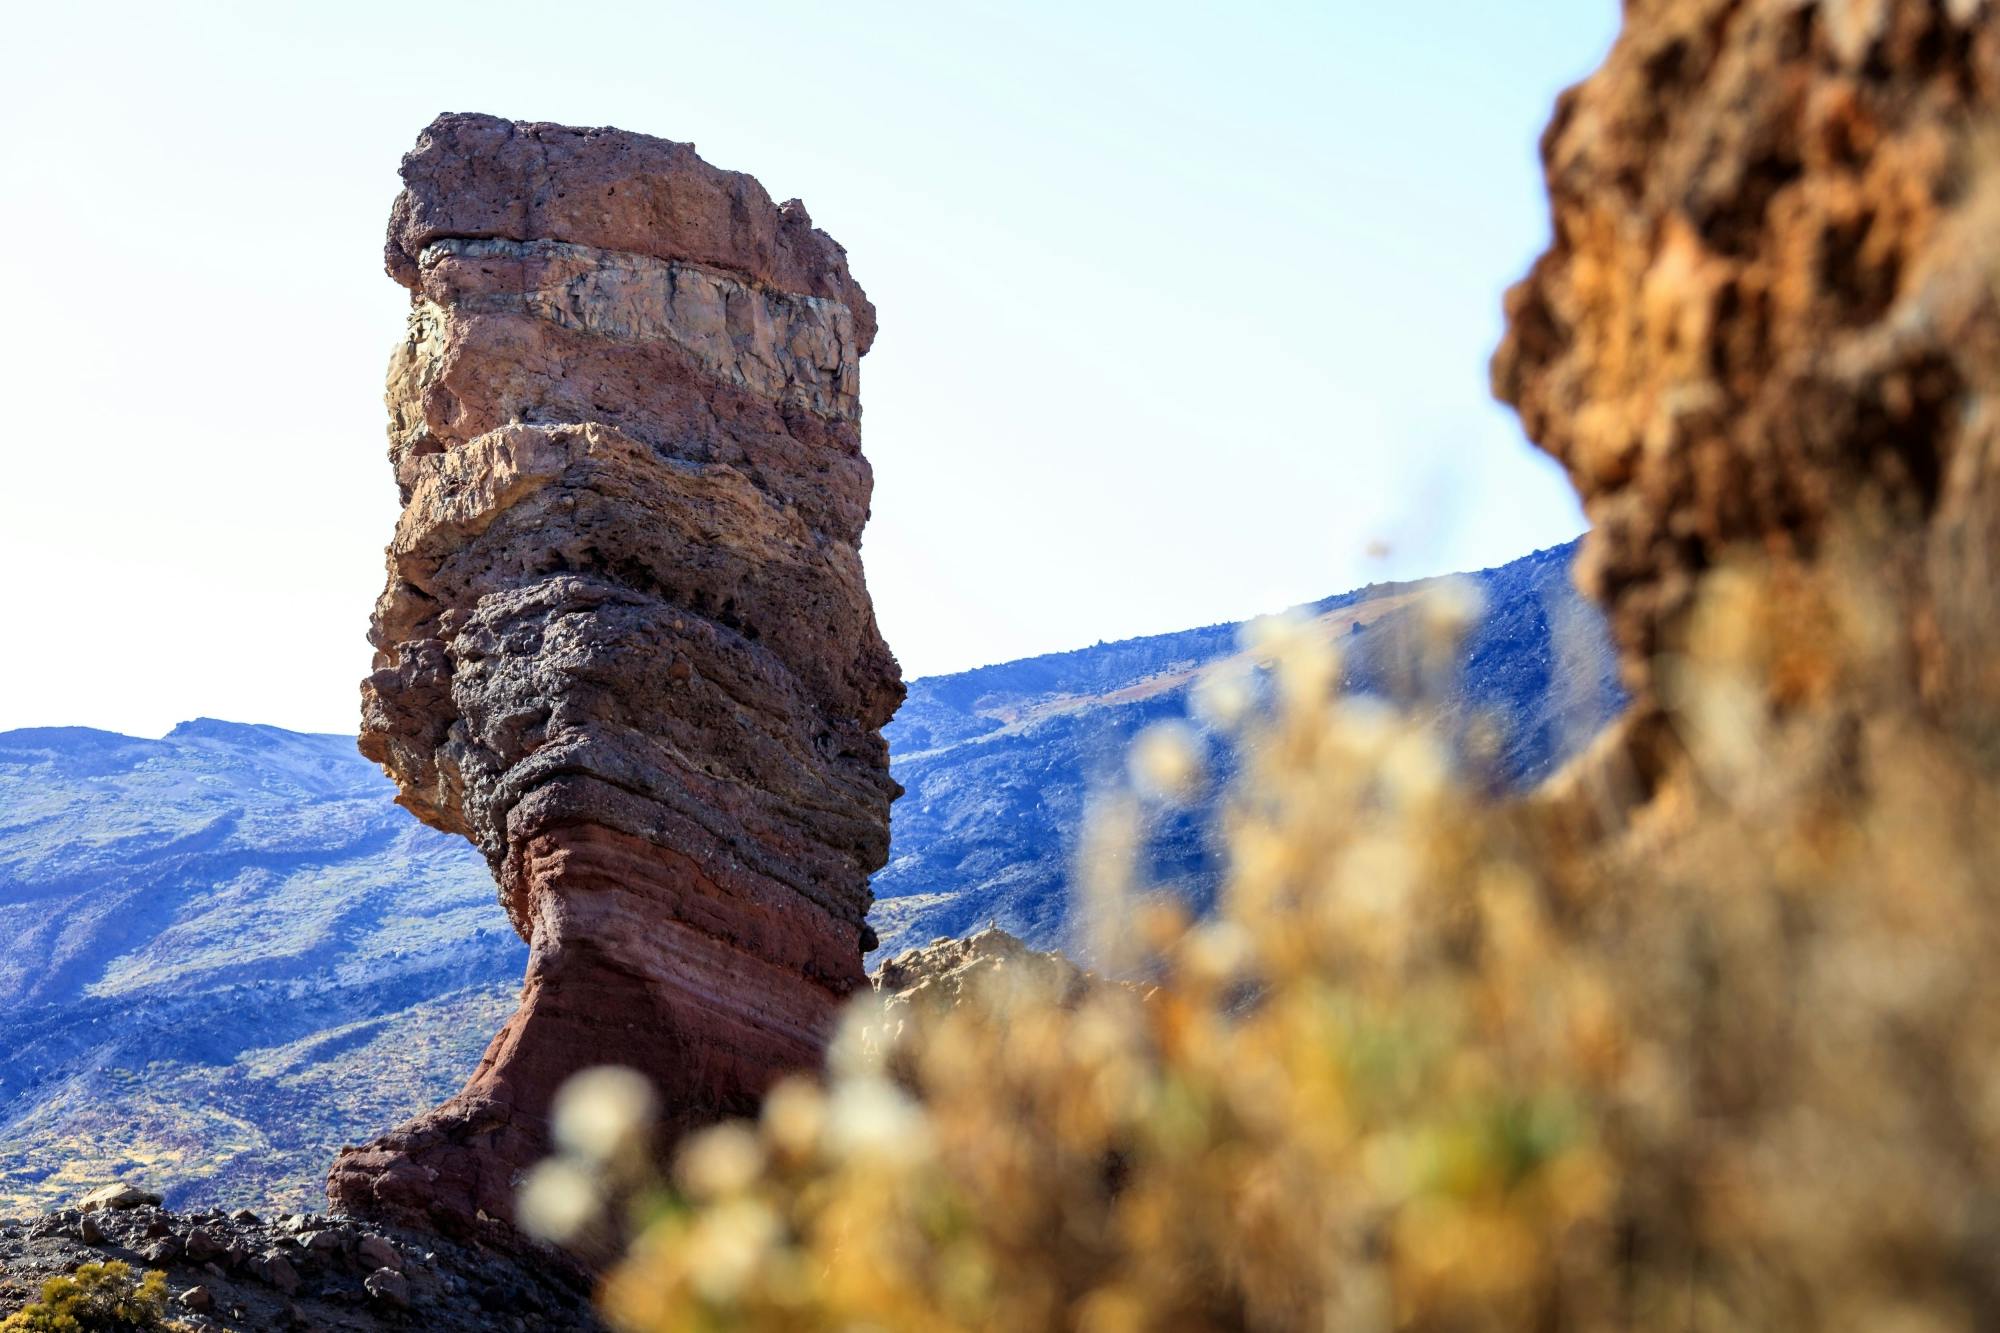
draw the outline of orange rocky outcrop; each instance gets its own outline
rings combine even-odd
[[[881,729],[903,697],[898,668],[877,630],[858,552],[873,480],[860,448],[857,367],[875,332],[874,312],[836,245],[794,200],[777,206],[751,177],[708,166],[690,146],[623,132],[443,115],[405,158],[387,245],[388,271],[412,293],[408,335],[389,368],[390,455],[404,504],[371,630],[376,669],[364,684],[361,747],[398,781],[401,802],[432,825],[470,837],[492,863],[505,909],[532,951],[521,1004],[461,1094],[334,1164],[327,1189],[337,1207],[444,1224],[509,1216],[519,1173],[546,1153],[548,1103],[567,1075],[597,1063],[631,1064],[656,1081],[670,1132],[751,1108],[776,1074],[816,1062],[834,1008],[864,981],[868,875],[886,859],[892,783]]]
[[[1995,692],[1961,678],[1966,670],[1992,672],[1986,573],[2000,557],[2000,437],[1991,405],[2000,375],[2000,137],[2000,27],[1984,0],[1629,0],[1623,32],[1600,71],[1563,96],[1542,144],[1555,233],[1549,250],[1507,299],[1508,334],[1494,361],[1495,392],[1518,409],[1529,436],[1565,466],[1593,524],[1579,567],[1585,590],[1607,606],[1635,699],[1629,755],[1649,779],[1672,762],[1654,663],[1682,648],[1699,576],[1740,549],[1804,567],[1819,560],[1837,522],[1870,526],[1896,605],[1906,675],[1936,704]],[[1813,682],[1777,671],[1779,692]]]

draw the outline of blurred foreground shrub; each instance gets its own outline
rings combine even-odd
[[[757,1123],[725,1125],[687,1142],[667,1178],[648,1184],[641,1159],[644,1090],[606,1074],[565,1109],[567,1157],[537,1173],[523,1215],[558,1234],[588,1228],[608,1189],[637,1236],[604,1292],[613,1322],[630,1330],[1775,1329],[1934,1330],[2000,1327],[1999,807],[1981,746],[1923,713],[1902,690],[1893,605],[1871,593],[1865,562],[1827,559],[1813,573],[1748,565],[1710,575],[1685,649],[1658,666],[1685,763],[1638,805],[1611,759],[1585,764],[1532,803],[1495,807],[1461,782],[1446,739],[1372,701],[1334,697],[1335,647],[1305,625],[1267,625],[1251,650],[1261,670],[1208,678],[1196,692],[1202,727],[1156,732],[1134,753],[1134,791],[1104,803],[1083,860],[1101,981],[1078,990],[1050,970],[996,962],[944,999],[856,1005],[835,1043],[827,1080],[780,1085]],[[1141,878],[1145,813],[1200,784],[1207,746],[1227,742],[1239,756],[1225,827],[1230,869],[1218,916],[1195,924]],[[1433,600],[1415,659],[1448,655],[1474,609],[1450,595]]]

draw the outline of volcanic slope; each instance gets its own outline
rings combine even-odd
[[[122,1174],[151,1182],[178,1205],[229,1199],[300,1208],[320,1205],[325,1164],[340,1144],[429,1104],[456,1085],[514,999],[526,952],[494,906],[486,868],[462,841],[423,827],[391,801],[394,786],[355,751],[353,739],[199,719],[153,741],[75,727],[0,732],[0,1215],[23,1212]]]
[[[1241,657],[1243,624],[1232,623],[1119,642],[912,681],[906,702],[888,729],[895,777],[907,790],[893,810],[891,861],[873,880],[881,958],[941,936],[961,936],[991,921],[1038,948],[1081,953],[1070,891],[1071,863],[1091,793],[1118,780],[1131,740],[1150,723],[1188,717],[1189,690],[1204,673]],[[1484,606],[1453,669],[1428,682],[1426,695],[1451,731],[1466,732],[1483,720],[1498,743],[1485,768],[1500,790],[1522,790],[1544,779],[1623,708],[1615,654],[1600,616],[1571,586],[1574,541],[1459,579],[1454,596]],[[1296,614],[1340,644],[1346,665],[1344,689],[1384,695],[1399,694],[1427,593],[1441,590],[1442,580],[1373,585],[1296,609]],[[1212,840],[1213,797],[1160,821],[1151,833],[1154,882],[1175,884],[1200,910],[1209,904],[1219,872]],[[1219,774],[1227,775],[1228,754],[1218,746],[1213,753]]]

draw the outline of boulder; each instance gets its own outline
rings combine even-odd
[[[253,1262],[253,1270],[262,1280],[287,1295],[294,1294],[299,1288],[300,1278],[295,1268],[283,1254],[270,1251]]]
[[[336,1229],[326,1229],[307,1233],[302,1237],[301,1242],[307,1252],[317,1254],[339,1253],[346,1247],[343,1235]]]
[[[357,1257],[372,1268],[385,1268],[400,1271],[404,1268],[403,1258],[393,1243],[381,1236],[372,1234],[363,1236],[356,1246]]]
[[[161,1204],[163,1196],[122,1182],[115,1182],[91,1191],[80,1200],[78,1206],[84,1212],[103,1210],[122,1210]]]
[[[364,1288],[372,1299],[400,1309],[407,1308],[412,1304],[409,1283],[400,1272],[386,1267],[375,1270],[364,1281]]]
[[[1068,1007],[1078,1003],[1097,981],[1059,952],[1034,950],[1009,932],[991,925],[962,938],[942,937],[925,946],[908,949],[883,962],[870,978],[887,1018],[898,1019],[907,1008],[948,1011],[976,992],[989,993],[997,986],[1016,993],[1027,992]]]

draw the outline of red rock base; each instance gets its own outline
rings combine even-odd
[[[486,1220],[512,1221],[515,1193],[527,1169],[549,1154],[549,1105],[567,1077],[606,1063],[637,1068],[655,1082],[666,1138],[730,1116],[753,1113],[765,1089],[785,1072],[817,1066],[838,1004],[865,980],[851,928],[781,887],[706,868],[688,857],[602,826],[582,825],[549,831],[527,841],[510,862],[507,876],[531,925],[531,954],[519,1010],[493,1040],[468,1085],[448,1102],[363,1147],[342,1151],[328,1176],[328,1196],[337,1209],[460,1233]]]

